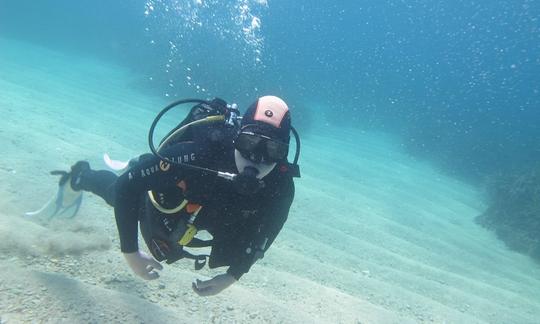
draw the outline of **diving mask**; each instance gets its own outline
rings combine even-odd
[[[288,153],[289,145],[285,143],[275,140],[267,136],[247,131],[242,131],[237,137],[234,143],[236,150],[245,158],[255,163],[271,163],[281,161],[286,159]]]

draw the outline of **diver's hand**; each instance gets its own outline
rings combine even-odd
[[[198,279],[192,283],[192,287],[195,292],[200,296],[210,296],[215,295],[219,293],[237,281],[232,275],[225,273],[216,276],[210,280],[202,281]]]
[[[123,253],[126,260],[133,272],[142,278],[148,280],[156,279],[160,276],[156,270],[162,270],[163,266],[158,262],[150,256],[145,253],[141,251],[130,253]]]

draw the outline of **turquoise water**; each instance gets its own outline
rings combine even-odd
[[[398,1],[367,1],[359,2],[259,0],[209,1],[0,1],[0,143],[5,155],[0,160],[0,234],[4,239],[0,246],[0,322],[101,323],[115,322],[172,323],[185,322],[358,323],[535,323],[540,315],[539,265],[527,256],[511,251],[491,232],[476,224],[474,219],[486,210],[485,178],[533,166],[539,159],[540,81],[540,5],[532,1],[456,1],[452,2]],[[187,262],[168,266],[159,281],[145,282],[132,275],[119,252],[113,212],[96,197],[87,194],[77,219],[40,220],[23,217],[24,212],[37,209],[50,197],[57,184],[47,171],[66,168],[79,159],[88,159],[94,166],[104,168],[103,152],[123,161],[148,150],[146,134],[153,117],[170,101],[186,97],[209,98],[219,96],[245,109],[256,97],[268,94],[280,95],[290,104],[294,123],[303,139],[302,173],[288,223],[268,254],[236,285],[212,299],[199,298],[189,289],[192,278],[209,277],[220,272],[195,272]],[[164,123],[171,126],[184,115],[180,112]]]
[[[412,152],[439,159],[451,171],[471,177],[480,177],[487,173],[507,168],[516,158],[526,163],[537,160],[540,153],[533,148],[540,138],[535,126],[540,100],[538,85],[539,22],[540,7],[535,1],[463,1],[427,3],[423,1],[352,2],[258,1],[138,1],[124,2],[92,1],[75,2],[55,0],[37,4],[33,1],[13,1],[3,0],[0,9],[0,29],[3,36],[24,39],[50,47],[116,61],[142,74],[141,87],[162,96],[223,96],[247,105],[257,95],[278,91],[298,107],[298,123],[308,124],[312,114],[325,114],[337,125],[350,124],[365,128],[383,129],[403,137]]]

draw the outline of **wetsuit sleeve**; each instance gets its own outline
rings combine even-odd
[[[235,263],[231,264],[227,272],[238,280],[243,274],[248,272],[251,267],[256,261],[264,256],[264,254],[270,247],[281,230],[288,217],[290,207],[294,198],[294,184],[291,178],[280,192],[271,199],[270,203],[261,212],[261,222],[252,227],[253,231],[241,255],[237,258]]]
[[[174,165],[170,165],[161,161],[153,155],[145,154],[124,173],[118,178],[115,188],[116,192],[115,211],[115,218],[119,234],[121,251],[124,253],[130,253],[138,250],[138,218],[143,196],[148,190],[159,190],[171,186],[175,186],[177,182],[189,173],[186,169]],[[179,143],[169,148],[161,154],[165,156],[176,160],[181,159],[189,163],[196,162],[196,157],[195,148],[192,143]]]

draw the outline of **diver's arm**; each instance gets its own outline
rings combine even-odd
[[[159,160],[152,156],[136,163],[127,171],[117,179],[116,186],[115,217],[120,240],[120,248],[123,253],[132,253],[138,251],[138,218],[140,205],[140,201],[145,193],[149,190],[158,188],[162,185],[172,181],[170,175],[162,171],[159,167]]]
[[[152,155],[147,154],[144,159],[142,158],[131,166],[127,171],[118,178],[115,187],[116,191],[115,212],[116,221],[119,234],[121,251],[124,253],[132,253],[138,251],[138,219],[140,202],[144,194],[149,190],[158,190],[172,186],[175,186],[178,181],[192,171],[177,166],[164,163],[158,158]],[[162,153],[166,157],[174,159],[182,158],[187,156],[190,161],[196,160],[195,153],[195,148],[193,143],[187,142],[173,145]]]
[[[261,218],[268,221],[261,224],[255,224],[251,227],[253,231],[247,246],[239,250],[248,252],[239,257],[229,268],[226,273],[217,275],[206,281],[196,280],[192,285],[193,290],[200,296],[207,296],[216,295],[233,284],[238,281],[243,274],[248,272],[250,268],[258,259],[262,258],[264,252],[268,249],[275,239],[286,221],[292,201],[294,197],[294,185],[291,179],[284,187],[276,199],[272,201],[270,206],[261,211],[263,214]]]
[[[288,217],[290,207],[294,198],[294,184],[291,178],[282,188],[278,196],[271,203],[268,207],[261,211],[264,222],[257,227],[252,234],[251,242],[243,250],[247,252],[241,256],[236,263],[231,265],[226,272],[237,280],[245,273],[247,273],[253,264],[259,259],[261,259],[272,244],[282,228]]]
[[[141,200],[146,191],[155,188],[155,181],[167,181],[167,176],[156,171],[155,174],[146,175],[146,170],[151,170],[153,164],[158,163],[157,158],[151,157],[146,160],[139,162],[118,178],[116,185],[115,217],[120,240],[121,251],[132,271],[140,277],[147,280],[156,279],[160,276],[157,271],[162,269],[161,264],[138,248],[138,217]]]

